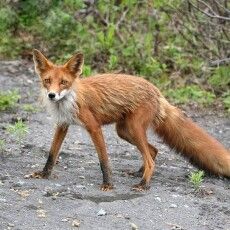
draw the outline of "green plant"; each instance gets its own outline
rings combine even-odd
[[[85,76],[86,77],[92,75],[92,70],[90,66],[88,65],[84,65],[83,68],[83,74],[82,72],[83,76]]]
[[[15,107],[17,102],[20,98],[20,95],[19,95],[17,90],[12,90],[14,91],[10,91],[0,92],[0,111],[2,110],[6,110],[6,109]]]
[[[116,68],[118,63],[118,57],[115,55],[110,55],[109,60],[109,64],[108,68],[111,70]]]
[[[0,8],[0,33],[4,33],[6,30],[11,28],[16,21],[16,16],[17,18],[15,11],[14,11],[8,6],[6,7]]]
[[[227,92],[223,94],[222,99],[223,97],[223,103],[225,107],[228,111],[229,113],[230,111],[230,91],[227,91]]]
[[[195,189],[196,190],[198,190],[200,188],[202,181],[203,183],[204,177],[204,171],[198,170],[200,171],[191,172],[189,176],[190,181]]]
[[[106,31],[107,32],[101,32],[103,31],[98,32],[97,37],[103,49],[107,50],[113,46],[115,41],[115,25],[111,23],[108,27]]]
[[[28,126],[21,120],[18,121],[13,124],[14,125],[9,124],[6,129],[8,133],[12,134],[17,141],[18,142],[20,143],[25,136],[28,132]]]
[[[30,104],[24,104],[23,106],[23,110],[27,112],[32,112],[32,113],[37,111],[37,108],[34,106]]]
[[[5,143],[6,145],[5,140],[0,139],[0,152],[3,152],[5,148]]]
[[[75,30],[75,28],[74,28],[76,24],[74,20],[73,16],[68,13],[64,11],[59,8],[55,8],[51,10],[48,15],[44,22],[44,30],[45,36],[49,39],[54,37],[55,36],[59,38],[66,38],[66,34],[71,33],[71,30]]]
[[[227,87],[230,83],[230,75],[229,77],[230,67],[228,66],[223,66],[215,69],[213,74],[212,75],[209,79],[208,82],[214,87]]]
[[[64,0],[64,4],[72,10],[75,10],[80,9],[85,7],[84,1],[82,0],[76,0],[78,1],[74,0]]]
[[[192,86],[188,86],[175,89],[170,89],[167,91],[166,92],[166,96],[173,101],[173,102],[178,104],[192,102],[196,102],[200,104],[206,105],[210,105],[214,100],[215,99],[215,95],[213,93],[206,91],[195,85],[190,85]]]
[[[147,59],[145,64],[144,62],[140,69],[140,74],[143,76],[150,76],[154,77],[159,78],[158,76],[160,76],[164,71],[166,67],[166,65],[164,64],[158,63],[160,62],[155,59],[151,57],[152,58]]]

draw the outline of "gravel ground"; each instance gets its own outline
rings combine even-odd
[[[39,106],[38,100],[39,90],[38,77],[34,75],[32,64],[19,61],[0,63],[0,80],[1,90],[18,89],[21,95],[17,108],[0,113],[0,139],[7,141],[4,150],[0,150],[0,229],[33,229],[37,230],[44,229],[49,230],[78,229],[146,229],[164,230],[173,229],[199,230],[218,229],[230,230],[230,184],[228,179],[206,176],[199,191],[195,191],[189,180],[188,175],[196,169],[180,156],[172,151],[150,132],[149,136],[150,142],[155,143],[159,151],[155,176],[152,180],[150,190],[142,193],[131,191],[130,187],[141,179],[129,176],[124,172],[128,170],[137,170],[141,163],[140,155],[134,147],[118,138],[112,125],[107,126],[103,128],[112,167],[115,190],[108,192],[103,192],[98,189],[102,179],[98,159],[93,145],[86,131],[79,126],[71,126],[60,155],[60,163],[55,166],[52,176],[48,180],[24,179],[24,175],[40,169],[44,166],[53,134],[53,127],[51,119]],[[189,109],[186,111],[197,123],[222,142],[226,147],[230,147],[230,119],[223,115],[223,111],[217,111]],[[13,123],[18,119],[24,119],[30,131],[20,144],[13,137],[6,132],[7,123]],[[32,104],[37,111],[25,112],[23,104]]]

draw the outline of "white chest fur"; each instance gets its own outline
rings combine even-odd
[[[67,125],[73,124],[77,124],[82,125],[81,121],[78,118],[78,112],[79,110],[77,105],[76,102],[77,97],[75,92],[73,90],[69,90],[69,91],[60,101],[54,102],[47,98],[47,94],[45,91],[44,93],[42,92],[43,95],[42,95],[44,103],[49,113],[50,113],[56,124],[60,125],[63,124],[69,124]]]

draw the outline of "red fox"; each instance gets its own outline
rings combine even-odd
[[[137,147],[141,154],[143,159],[143,165],[134,175],[141,175],[142,178],[139,184],[133,186],[133,189],[139,191],[149,189],[150,180],[154,172],[155,164],[155,160],[158,150],[147,141],[146,130],[150,127],[172,148],[181,153],[191,161],[203,169],[215,174],[230,177],[230,152],[226,149],[217,141],[194,123],[177,108],[173,106],[165,99],[157,88],[146,80],[142,78],[123,74],[100,74],[87,78],[78,78],[81,74],[84,61],[83,54],[77,53],[64,65],[57,66],[50,61],[38,50],[33,50],[33,56],[36,73],[40,76],[43,99],[48,109],[53,116],[57,125],[53,141],[46,164],[42,171],[32,173],[29,177],[38,178],[48,178],[57,159],[61,145],[65,137],[70,124],[80,124],[88,131],[95,146],[98,155],[103,178],[103,182],[101,186],[101,190],[106,191],[113,188],[110,166],[103,136],[101,126],[105,124],[116,123],[116,129],[118,136]]]

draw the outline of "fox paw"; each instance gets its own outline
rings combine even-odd
[[[105,191],[109,191],[113,189],[114,188],[112,184],[108,183],[104,184],[104,183],[100,186],[100,190]]]
[[[34,172],[31,174],[26,175],[23,177],[27,179],[30,178],[43,179],[47,179],[49,176],[49,174],[42,171],[37,171],[39,172]]]
[[[145,191],[150,189],[150,186],[147,184],[140,183],[140,184],[133,185],[131,190],[134,191],[140,192]]]

